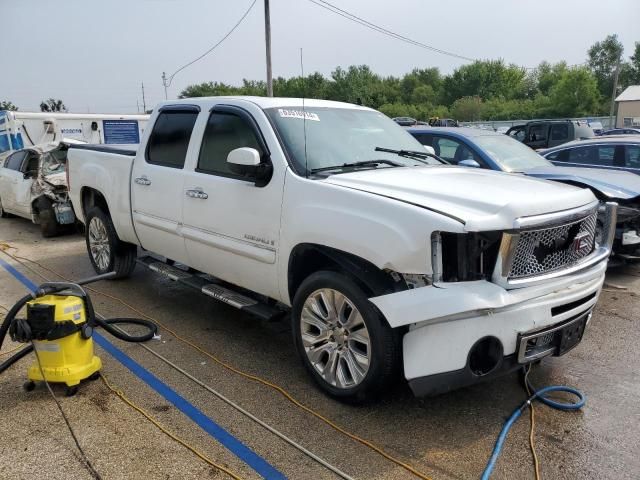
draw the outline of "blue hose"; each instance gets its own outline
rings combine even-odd
[[[517,409],[513,413],[504,425],[499,435],[491,456],[483,473],[481,479],[485,480],[489,479],[494,467],[503,447],[505,440],[510,429],[524,411],[534,400],[538,400],[551,407],[560,410],[576,410],[580,409],[584,406],[586,399],[584,395],[578,390],[571,387],[563,386],[548,386],[536,391],[532,396]],[[564,403],[549,399],[544,395],[551,392],[565,392],[576,396],[579,400],[574,403]]]

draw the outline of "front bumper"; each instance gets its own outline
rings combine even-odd
[[[560,324],[592,309],[596,303],[603,283],[607,263],[605,259],[587,270],[532,286],[510,290],[486,281],[451,283],[403,291],[370,299],[387,319],[392,327],[410,326],[403,340],[404,373],[416,395],[440,393],[506,373],[521,366],[516,357],[519,336]],[[470,353],[477,341],[492,336],[501,344],[501,358],[493,370],[481,375],[474,374],[469,367]]]

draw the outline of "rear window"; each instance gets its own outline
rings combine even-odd
[[[146,159],[148,163],[174,168],[183,168],[191,135],[198,113],[196,112],[169,111],[160,113],[153,127],[148,143]]]

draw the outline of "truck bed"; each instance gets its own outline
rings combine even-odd
[[[69,180],[69,193],[76,216],[81,222],[85,222],[86,212],[83,203],[84,194],[88,192],[102,197],[107,204],[110,215],[119,238],[130,243],[138,243],[131,217],[131,210],[130,179],[132,166],[137,150],[137,145],[89,145],[74,145],[69,149],[67,165]]]

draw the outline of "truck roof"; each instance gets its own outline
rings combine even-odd
[[[354,109],[371,110],[370,108],[358,105],[342,102],[324,100],[281,97],[240,96],[216,96],[212,97],[195,97],[169,101],[164,101],[158,104],[158,109],[165,105],[173,105],[181,103],[206,107],[211,106],[223,100],[245,101],[253,103],[264,109],[282,107],[298,107],[302,108],[302,106],[314,108],[324,107],[327,108],[345,108]]]

